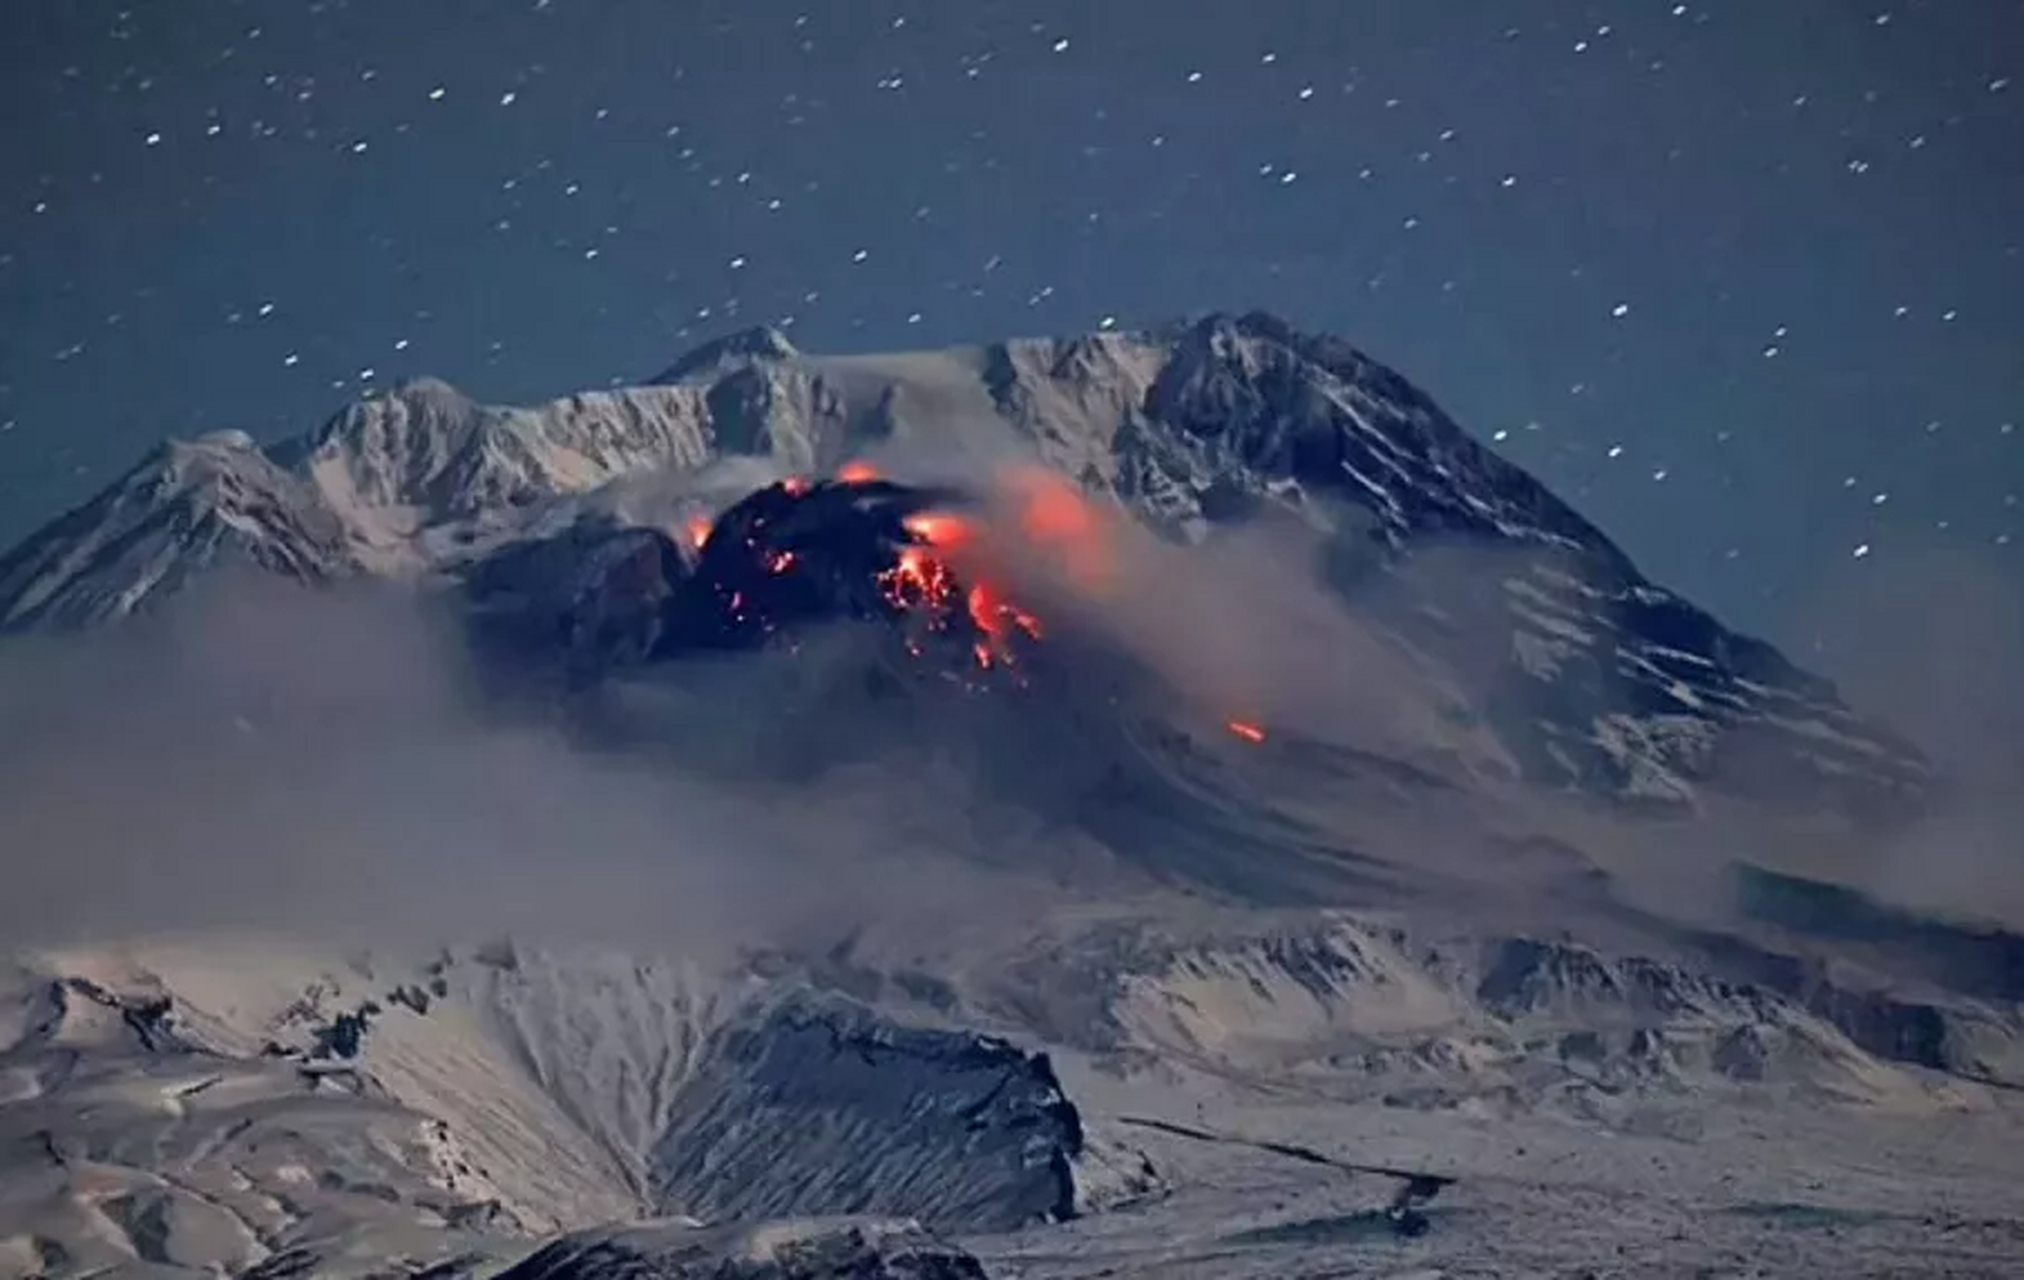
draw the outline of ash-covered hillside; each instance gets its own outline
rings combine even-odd
[[[940,482],[1021,461],[1066,479],[1093,507],[1177,546],[1209,547],[1258,527],[1301,529],[1300,555],[1367,629],[1446,692],[1428,714],[1483,727],[1530,782],[1659,805],[1690,804],[1701,789],[1879,817],[1917,807],[1929,774],[1916,748],[1843,705],[1830,685],[1642,576],[1609,539],[1531,477],[1467,433],[1412,384],[1347,344],[1254,313],[1137,333],[1009,342],[931,354],[807,357],[770,330],[736,335],[690,354],[652,383],[520,409],[479,405],[439,382],[415,382],[356,403],[313,434],[266,450],[234,432],[166,446],[97,497],[0,558],[0,622],[17,629],[98,625],[153,607],[214,565],[249,565],[311,583],[365,577],[462,586],[514,640],[564,656],[577,672],[868,612],[927,539],[872,528],[851,495],[803,489],[874,453],[904,478],[909,461]],[[1007,598],[949,628],[971,653],[1025,644],[1031,615]],[[732,580],[757,562],[767,567],[762,610]],[[722,538],[699,536],[727,515],[741,526]],[[901,584],[918,595],[950,584]]]

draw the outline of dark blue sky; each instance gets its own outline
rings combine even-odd
[[[159,437],[237,425],[267,439],[307,429],[363,387],[427,371],[488,399],[526,400],[653,373],[700,338],[763,319],[815,351],[942,345],[1258,306],[1351,336],[1595,517],[1654,575],[1744,625],[1797,641],[1787,606],[1815,584],[1936,543],[1967,548],[2015,578],[2024,565],[2024,5],[2014,0],[1300,0],[987,3],[976,0],[297,0],[15,0],[0,8],[0,540],[9,540],[109,481]]]

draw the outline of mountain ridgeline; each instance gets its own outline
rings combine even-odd
[[[0,627],[17,630],[97,627],[157,607],[210,568],[244,564],[312,584],[373,577],[462,592],[478,612],[593,676],[614,664],[671,659],[692,648],[766,643],[827,616],[886,617],[913,540],[865,513],[867,494],[780,478],[827,477],[866,452],[929,448],[980,432],[1178,544],[1204,543],[1255,520],[1292,517],[1318,536],[1318,574],[1390,645],[1440,669],[1529,782],[1636,804],[1689,805],[1704,790],[1871,817],[1915,811],[1930,781],[1917,749],[1843,705],[1830,684],[1645,578],[1607,537],[1528,474],[1469,435],[1408,381],[1338,338],[1301,334],[1269,315],[1216,316],[1168,328],[890,356],[808,357],[770,329],[734,335],[693,352],[647,385],[572,396],[530,409],[480,405],[438,381],[415,381],[354,403],[313,434],[268,448],[232,431],[164,445],[105,491],[0,557]],[[736,538],[689,538],[665,503],[646,516],[632,496],[673,478],[715,493],[708,520],[779,508]],[[730,582],[752,564],[823,558],[827,585],[812,594],[807,578]],[[974,595],[957,637],[989,661],[1011,614],[978,613]],[[913,510],[926,501],[894,485],[875,500]]]

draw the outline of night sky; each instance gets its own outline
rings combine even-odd
[[[0,28],[0,542],[11,540],[112,479],[158,438],[240,426],[267,440],[304,431],[365,388],[429,372],[487,400],[526,401],[653,374],[697,340],[764,320],[816,352],[938,346],[1258,307],[1346,336],[1404,373],[1593,517],[1652,574],[1740,624],[1798,643],[1789,606],[1819,582],[1937,546],[1967,549],[2013,580],[2024,576],[2024,10],[2019,0],[1058,0],[325,0],[5,0]]]

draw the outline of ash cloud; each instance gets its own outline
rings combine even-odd
[[[1010,447],[998,453],[973,442],[957,470],[953,455],[911,452],[890,458],[896,476],[919,483],[967,485],[979,494],[980,537],[955,556],[958,569],[1006,584],[1014,598],[1035,608],[1054,639],[1069,634],[1113,648],[1154,676],[1175,700],[1175,709],[1215,724],[1234,719],[1265,724],[1312,739],[1414,758],[1455,755],[1506,773],[1510,763],[1486,736],[1460,731],[1444,713],[1462,706],[1462,697],[1355,611],[1323,574],[1329,534],[1291,517],[1220,526],[1192,545],[1164,538],[1107,501],[1085,495],[1066,479]]]
[[[1906,830],[1878,833],[1857,843],[1851,869],[1863,888],[1906,906],[2024,925],[2024,792],[2024,595],[2013,580],[1975,554],[1957,547],[1900,545],[1824,581],[1794,608],[1793,632],[1822,638],[1820,652],[1795,655],[1817,661],[1836,678],[1850,702],[1908,734],[1933,760],[1938,782],[1929,814]]]
[[[1162,541],[1133,526],[1116,529],[1114,570],[1101,590],[1079,585],[1073,564],[1056,573],[1094,623],[1207,714],[1260,722],[1312,738],[1411,758],[1458,744],[1453,729],[1438,717],[1442,707],[1456,704],[1435,677],[1348,608],[1316,573],[1320,548],[1314,531],[1288,523],[1263,523],[1220,530],[1199,546],[1185,547]]]
[[[510,934],[559,943],[589,941],[708,957],[752,946],[820,945],[857,927],[921,928],[979,900],[1011,919],[1053,892],[1032,877],[941,855],[977,837],[965,797],[877,767],[807,781],[793,790],[690,776],[647,754],[586,751],[555,725],[485,703],[452,626],[413,597],[389,590],[308,591],[269,580],[235,577],[200,587],[159,616],[91,636],[0,643],[0,791],[9,878],[0,902],[0,937],[10,945],[70,944],[217,928],[251,928],[364,945],[430,945]]]

